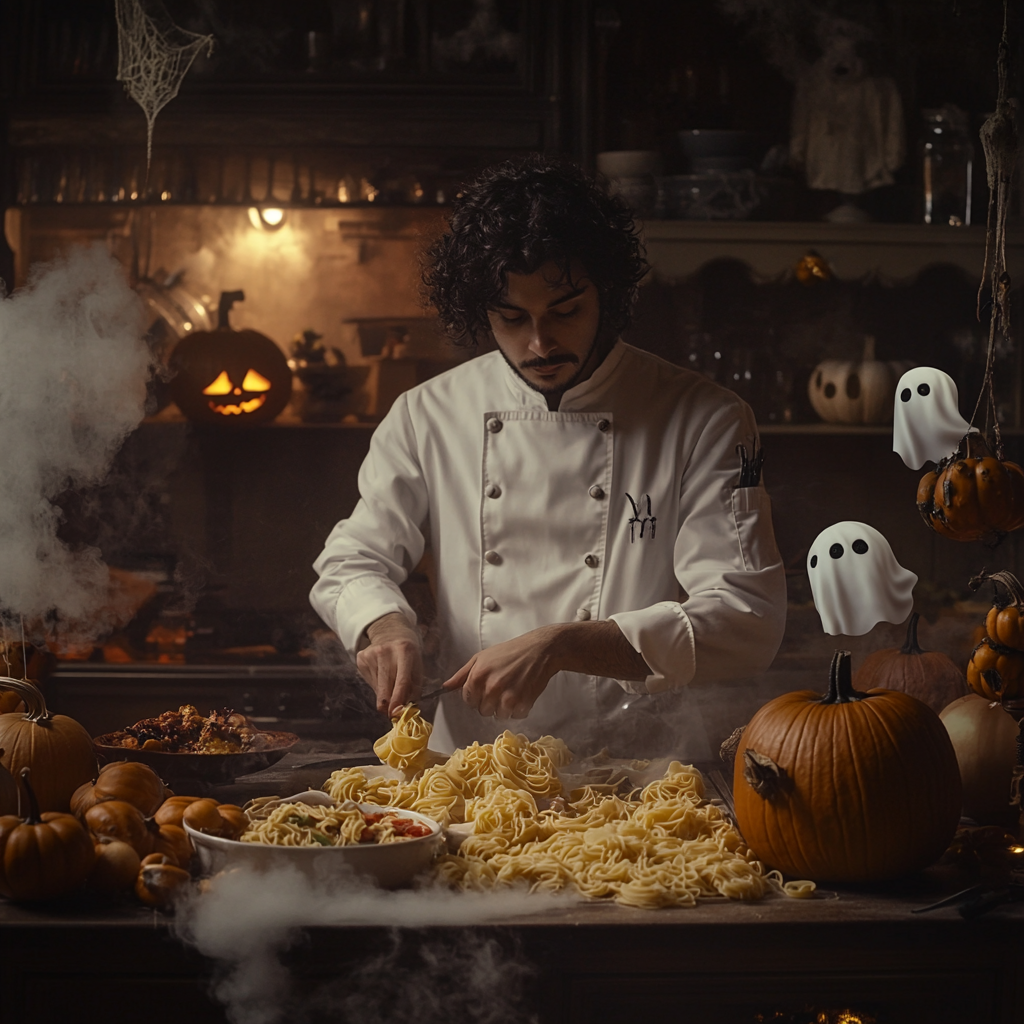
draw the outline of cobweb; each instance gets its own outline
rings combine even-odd
[[[212,52],[215,37],[191,32],[176,26],[160,0],[115,0],[119,50],[117,80],[123,82],[127,93],[143,109],[147,122],[147,177],[151,161],[153,132],[156,116],[178,93],[181,82],[201,50],[206,46],[208,55]]]

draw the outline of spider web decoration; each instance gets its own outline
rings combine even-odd
[[[118,63],[117,80],[123,83],[128,94],[142,109],[147,121],[147,180],[151,161],[153,132],[157,115],[178,93],[181,82],[201,50],[206,46],[208,55],[212,53],[215,37],[191,32],[176,26],[159,0],[115,0],[118,35]]]

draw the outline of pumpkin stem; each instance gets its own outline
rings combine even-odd
[[[26,707],[25,720],[37,722],[48,720],[52,717],[46,706],[45,701],[39,688],[30,682],[15,679],[8,676],[0,676],[0,689],[14,691],[21,697]]]
[[[904,644],[900,649],[900,653],[906,655],[919,655],[925,653],[918,643],[918,631],[919,613],[913,612],[908,623],[907,632]]]
[[[998,586],[1003,586],[1010,598],[1010,602],[1019,608],[1024,606],[1024,587],[1012,573],[1004,570],[992,574],[988,574],[983,571],[969,580],[969,586],[972,591],[976,590],[986,581],[992,582],[994,593],[994,601],[999,608],[1008,606],[999,602]]]
[[[818,702],[822,704],[837,704],[854,702],[865,699],[868,695],[860,691],[855,690],[852,685],[852,657],[850,651],[835,651],[830,668],[829,687],[827,694]]]
[[[21,769],[20,776],[21,780],[28,799],[28,816],[24,819],[27,824],[34,825],[41,823],[41,817],[38,802],[35,794],[30,782],[30,770],[27,766]]]

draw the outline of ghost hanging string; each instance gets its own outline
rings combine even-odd
[[[998,93],[995,109],[980,128],[980,136],[985,156],[989,198],[985,256],[977,303],[977,316],[980,323],[987,274],[990,296],[990,317],[984,376],[981,390],[970,422],[973,427],[984,402],[986,427],[990,416],[996,445],[996,458],[1003,460],[1003,446],[994,393],[993,375],[997,333],[1005,339],[1010,338],[1010,296],[1011,280],[1006,263],[1006,225],[1017,146],[1014,103],[1009,96],[1008,0],[1004,0],[1003,28],[997,56]]]

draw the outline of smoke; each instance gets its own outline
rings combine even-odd
[[[177,908],[173,928],[180,939],[216,962],[212,989],[233,1024],[277,1024],[282,1021],[330,1020],[342,1024],[446,1024],[454,1018],[466,1024],[526,1024],[533,1019],[524,1004],[524,988],[532,971],[509,940],[462,929],[572,905],[576,900],[566,895],[528,894],[522,889],[457,894],[437,888],[385,892],[351,875],[312,879],[294,867],[283,867],[264,873],[241,867],[216,876],[204,892],[192,892]],[[331,963],[331,981],[316,983],[289,970],[287,954],[306,942],[305,927],[341,926],[393,929],[383,949],[372,949],[339,976],[340,965]]]
[[[34,268],[27,286],[0,302],[0,527],[0,616],[9,623],[23,616],[36,632],[44,619],[60,621],[62,634],[92,640],[118,612],[118,596],[97,548],[73,548],[57,537],[62,515],[54,499],[67,489],[97,484],[103,479],[118,448],[143,417],[151,359],[144,337],[143,303],[128,285],[122,268],[101,245],[73,249],[67,256]]]

